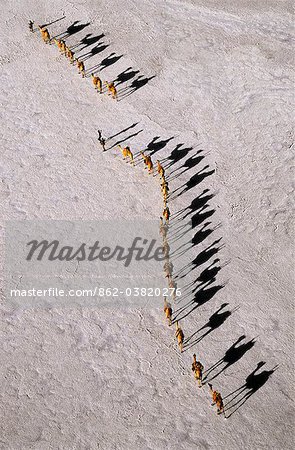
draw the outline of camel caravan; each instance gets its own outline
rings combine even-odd
[[[169,186],[167,178],[165,174],[165,170],[160,160],[156,160],[156,165],[157,175],[160,180],[160,186],[163,202],[163,210],[160,219],[160,233],[163,238],[163,254],[165,255],[164,274],[167,279],[168,287],[171,291],[171,297],[174,301],[177,296],[177,284],[173,278],[173,265],[170,258],[170,248],[168,240],[169,228],[169,223],[171,215],[170,209],[168,205],[169,201]],[[60,53],[68,59],[71,65],[76,66],[81,77],[86,79],[86,69],[83,61],[76,57],[74,51],[66,44],[65,40],[61,39],[51,38],[48,29],[44,26],[38,26],[42,39],[45,44],[55,44]],[[164,309],[165,319],[169,327],[175,322],[175,337],[180,353],[185,352],[184,333],[177,320],[173,319],[173,309],[171,303],[167,301],[166,295],[164,298]],[[102,81],[100,77],[95,73],[91,73],[91,80],[95,90],[101,95],[104,91],[104,85],[106,88],[105,92],[114,100],[118,100],[118,93],[114,81]],[[196,360],[196,354],[193,354],[192,371],[199,387],[203,387],[203,374],[204,368],[201,362]],[[208,383],[213,403],[217,408],[217,414],[223,414],[225,417],[225,412],[222,397],[220,393],[212,388],[212,385]],[[151,155],[144,153],[148,150],[138,152],[142,159],[145,169],[147,169],[149,175],[154,175],[154,166]],[[134,168],[135,164],[134,161],[135,157],[129,146],[117,146],[122,155],[124,161],[131,164]],[[102,131],[98,129],[98,139],[103,151],[106,151],[106,145],[107,139],[102,137]],[[35,33],[34,26],[34,22],[30,20],[28,26],[31,33]]]

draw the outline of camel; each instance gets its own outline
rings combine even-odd
[[[159,160],[157,160],[157,170],[160,176],[163,178],[165,174],[165,171],[162,165],[161,165]]]
[[[130,149],[129,146],[124,147],[124,149],[121,145],[117,146],[119,147],[123,156],[124,161],[126,158],[130,158],[132,166],[133,164],[134,166],[134,159],[133,154]]]
[[[71,64],[75,63],[74,62],[74,53],[71,49],[67,47],[66,53],[66,57],[69,59]]]
[[[166,239],[164,239],[163,245],[162,249],[163,247],[163,250],[165,258],[169,258],[170,247]]]
[[[203,386],[202,385],[202,372],[204,368],[202,364],[198,361],[196,359],[196,354],[194,354],[193,357],[192,370],[197,381],[198,381],[199,387]]]
[[[105,83],[107,87],[109,95],[112,95],[112,98],[117,100],[117,92],[116,88],[114,84],[114,82],[110,82],[110,83],[107,81],[105,81]]]
[[[101,94],[102,92],[102,83],[101,79],[97,76],[96,77],[93,73],[91,74],[92,82],[96,90]]]
[[[166,318],[168,321],[168,325],[171,326],[172,322],[171,318],[172,316],[172,308],[170,304],[171,303],[168,303],[166,299],[168,297],[164,297],[164,311]]]
[[[170,211],[168,206],[166,206],[163,211],[163,217],[165,218],[166,222],[169,222],[170,215]]]
[[[144,152],[141,151],[140,154],[142,155],[144,162],[145,165],[148,170],[149,173],[152,173],[153,171],[153,164],[150,156],[149,155],[145,155]]]
[[[49,44],[51,40],[50,35],[48,29],[43,27],[43,28],[38,25],[39,31],[40,29],[41,36],[43,40],[47,45],[48,42]]]
[[[183,350],[183,346],[184,334],[182,330],[179,326],[177,320],[176,325],[176,331],[175,335],[177,339],[180,350],[181,353]]]
[[[213,405],[216,404],[217,408],[217,414],[219,414],[224,413],[224,409],[223,400],[221,395],[218,391],[214,390],[213,389],[212,384],[208,383],[211,396],[212,396]]]
[[[160,219],[160,231],[159,229],[161,236],[162,234],[163,238],[166,238],[168,230],[168,226],[167,224],[163,222],[163,218],[161,216]]]
[[[162,192],[164,201],[168,201],[167,200],[169,194],[167,185],[164,185],[162,188]]]
[[[77,62],[77,65],[79,73],[81,73],[83,78],[85,77],[85,67],[83,62],[78,60],[79,59],[74,60]]]

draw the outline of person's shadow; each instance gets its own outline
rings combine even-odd
[[[236,408],[227,416],[228,418],[236,412],[247,400],[265,384],[273,373],[277,369],[278,365],[272,369],[268,371],[265,370],[259,373],[255,373],[266,364],[263,360],[257,364],[257,366],[254,371],[250,373],[246,379],[244,384],[240,387],[224,398],[225,399],[235,394],[225,405],[225,410],[226,412],[233,408]],[[233,404],[230,403],[237,399],[237,401]]]
[[[240,345],[237,345],[247,337],[243,335],[238,338],[238,339],[225,353],[223,357],[209,368],[205,373],[204,381],[210,382],[227,369],[234,364],[244,356],[255,344],[255,340],[253,339]],[[212,371],[214,371],[223,364],[225,363],[221,370],[216,373],[210,378],[209,375]]]
[[[109,137],[108,140],[113,139],[115,137],[116,137],[121,134],[124,133],[129,130],[135,127],[140,123],[138,122],[136,122],[122,130]]]
[[[117,146],[123,142],[125,142],[136,136],[142,132],[144,130],[142,129],[138,131],[133,133],[128,136],[123,138],[116,141],[117,142],[113,144],[107,149],[109,150]]]
[[[61,17],[45,24],[43,24],[39,27],[44,28],[56,23],[57,22],[66,18],[65,14],[64,16]]]

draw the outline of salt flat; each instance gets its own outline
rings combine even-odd
[[[57,308],[11,311],[3,295],[1,306],[1,449],[172,449],[293,449],[292,371],[294,272],[292,263],[294,237],[292,220],[293,194],[291,165],[293,138],[292,3],[285,1],[182,1],[128,0],[120,1],[13,1],[2,3],[2,25],[0,31],[1,99],[1,255],[4,255],[5,220],[45,220],[157,219],[163,210],[158,180],[150,178],[142,167],[125,165],[116,146],[103,154],[96,140],[99,127],[107,137],[117,135],[109,141],[110,147],[122,139],[137,152],[147,148],[164,163],[170,176],[171,196],[171,233],[191,218],[192,212],[184,219],[180,212],[198,198],[200,207],[195,214],[195,228],[188,231],[188,241],[195,236],[195,245],[178,248],[176,240],[171,242],[171,249],[184,254],[174,260],[176,273],[200,255],[193,270],[178,282],[185,295],[176,308],[181,307],[194,298],[190,285],[217,257],[219,270],[209,293],[196,297],[197,307],[180,320],[186,339],[194,335],[225,302],[231,314],[213,331],[180,354],[172,330],[164,324],[162,307],[141,309]],[[118,86],[119,102],[95,93],[89,77],[83,80],[53,45],[43,45],[39,33],[29,34],[27,23],[30,18],[38,24],[53,23],[47,27],[53,37],[74,24],[83,27],[66,39],[67,45],[80,45],[80,55],[85,54],[87,74],[110,55],[118,60],[101,71],[102,79],[112,80],[129,67],[147,81],[132,93],[132,78]],[[266,362],[257,373],[265,371],[248,398],[238,397],[229,404],[226,421],[213,410],[207,384],[199,390],[190,369],[194,351],[207,369],[217,362],[241,336],[256,342],[242,357],[212,380],[213,386],[221,392],[226,405],[261,361]],[[81,48],[81,40],[102,35],[99,43],[108,47],[97,53],[88,53],[99,41]],[[206,188],[209,197],[206,208],[199,197]],[[209,249],[216,249],[206,261]]]

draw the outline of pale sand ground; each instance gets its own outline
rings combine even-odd
[[[178,212],[207,188],[216,195],[208,203],[215,213],[205,221],[220,228],[184,256],[189,261],[220,237],[225,247],[182,281],[183,285],[195,277],[218,256],[222,267],[215,284],[225,286],[208,302],[181,321],[186,336],[192,335],[226,301],[230,310],[240,306],[220,327],[180,356],[171,331],[164,325],[162,309],[119,311],[93,309],[41,310],[10,313],[3,297],[1,331],[1,449],[218,449],[292,449],[292,390],[293,310],[291,305],[294,277],[292,263],[292,177],[291,170],[293,77],[291,47],[292,3],[283,1],[154,1],[43,1],[2,2],[1,51],[1,220],[2,250],[4,246],[5,219],[65,219],[92,220],[111,217],[112,209],[122,218],[157,218],[162,211],[158,184],[139,168],[133,169],[122,162],[114,149],[102,155],[96,143],[96,129],[101,128],[108,137],[139,121],[134,130],[144,130],[127,142],[138,151],[158,135],[161,140],[173,137],[154,157],[166,158],[180,144],[194,149],[169,169],[173,170],[202,148],[205,159],[170,184],[174,190],[207,165],[216,172],[170,203],[172,212]],[[52,21],[63,16],[67,17],[48,28],[53,35],[62,32],[76,20],[91,24],[69,39],[74,45],[88,33],[105,34],[104,42],[110,46],[86,62],[86,69],[94,66],[112,52],[124,57],[101,73],[104,79],[111,79],[130,66],[145,76],[155,76],[148,84],[118,103],[96,95],[89,80],[83,81],[53,46],[44,46],[38,35],[28,34],[27,21],[31,18],[40,24]],[[214,380],[214,385],[226,396],[242,385],[259,361],[267,362],[262,370],[270,370],[278,363],[278,368],[264,385],[226,421],[211,409],[208,388],[198,389],[189,369],[194,350],[207,368],[222,357],[227,349],[244,333],[249,341],[256,337],[256,344],[242,358]]]

